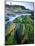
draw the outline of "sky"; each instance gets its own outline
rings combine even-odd
[[[7,0],[6,3],[9,4],[10,4],[10,1],[12,5],[20,5],[24,6],[28,9],[33,10],[33,2],[17,2],[19,1],[15,2],[17,1],[13,2],[15,1],[12,2],[11,0]]]

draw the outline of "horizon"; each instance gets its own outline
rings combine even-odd
[[[7,1],[6,4],[13,5],[20,5],[26,7],[26,9],[34,10],[33,6],[33,2],[13,2]]]

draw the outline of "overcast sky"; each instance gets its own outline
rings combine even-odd
[[[33,10],[33,2],[13,2],[9,0],[5,1],[8,3],[6,4],[10,4],[10,1],[12,5],[20,5],[24,6],[28,9]]]

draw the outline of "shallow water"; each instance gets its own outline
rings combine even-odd
[[[16,14],[15,17],[11,16],[6,16],[10,19],[4,23],[7,24],[9,22],[13,22],[13,20],[14,20],[18,17],[22,16],[23,15],[23,16],[30,15],[32,14],[26,13],[28,14]]]

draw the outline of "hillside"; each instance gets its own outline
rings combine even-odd
[[[14,6],[16,5],[12,6],[14,5],[10,6],[12,5],[8,6],[10,5],[5,5],[5,43],[6,45],[10,45],[23,44],[31,44],[32,43],[33,45],[34,41],[34,12],[29,9],[27,9],[23,6],[16,6],[18,5]],[[30,15],[29,16],[29,14],[30,14]],[[12,22],[12,20],[13,20],[13,21]]]
[[[35,42],[33,41],[34,39],[34,32],[33,28],[34,30],[33,25],[33,20],[29,17],[31,16],[24,16],[26,17],[22,16],[17,18],[13,21],[15,22],[11,24],[7,27],[6,34],[7,41],[6,39],[6,44],[18,44],[22,43],[25,44],[30,43],[28,44]],[[13,39],[12,38],[14,38],[14,42]],[[7,34],[7,32],[8,32],[8,33]],[[25,41],[26,41],[26,42],[25,43]]]

